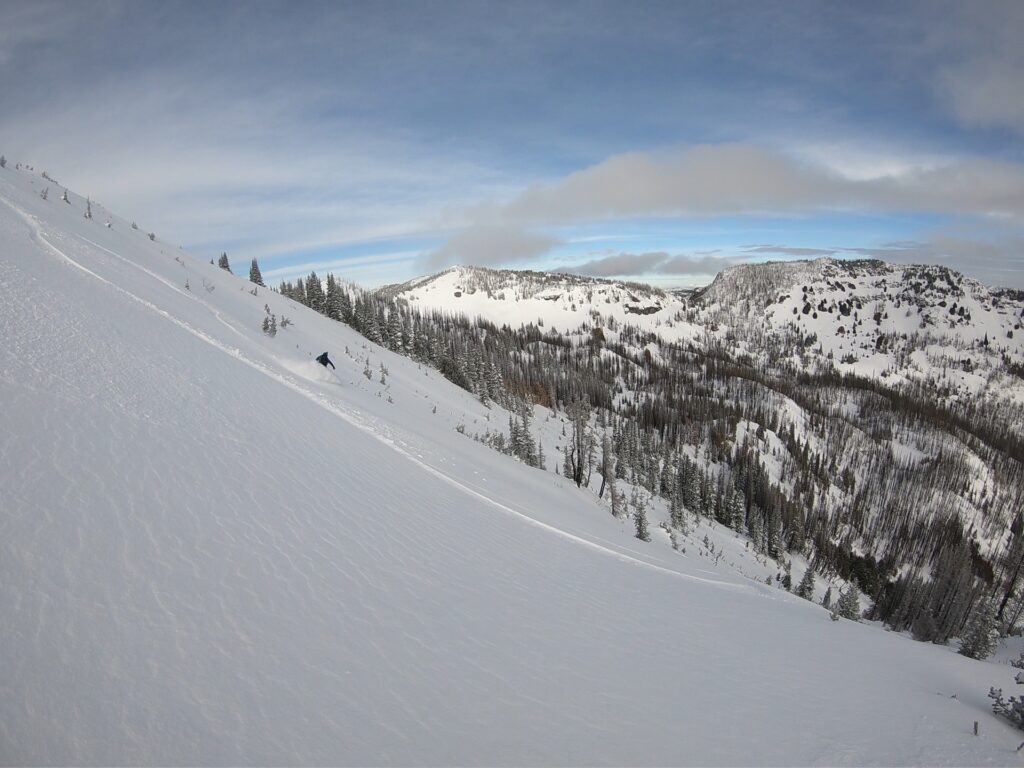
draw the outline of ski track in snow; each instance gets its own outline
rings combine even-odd
[[[575,543],[628,563],[689,581],[730,591],[749,592],[771,597],[772,591],[755,582],[749,584],[733,583],[686,574],[645,560],[640,554],[624,552],[611,542],[602,544],[561,529],[532,517],[443,472],[419,458],[409,446],[390,434],[390,430],[377,428],[359,418],[357,413],[345,411],[324,395],[307,389],[292,378],[275,371],[245,355],[240,349],[228,346],[163,309],[114,283],[76,261],[50,241],[35,218],[8,201],[4,200],[30,227],[33,237],[68,264],[112,288],[211,346],[288,388],[379,441],[422,469],[468,495],[518,519]],[[190,293],[181,289],[161,276],[99,244],[79,235],[79,239],[96,248],[143,272],[177,293],[196,301],[212,312],[216,319],[237,334],[242,335],[232,324],[224,320],[221,313]]]

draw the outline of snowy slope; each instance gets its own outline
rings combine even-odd
[[[431,371],[371,345],[349,329],[230,275],[144,234],[94,204],[92,220],[75,194],[65,203],[37,176],[0,169],[0,403],[0,615],[0,760],[5,764],[1015,764],[1018,734],[989,716],[985,694],[990,684],[1010,688],[1011,670],[846,621],[832,623],[822,609],[701,558],[638,542],[583,490],[482,448],[454,430],[455,425],[505,421]],[[272,339],[259,331],[265,306],[295,321]],[[339,366],[336,378],[310,360],[326,348]],[[982,720],[981,738],[970,735],[972,721]]]

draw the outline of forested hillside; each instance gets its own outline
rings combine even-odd
[[[685,527],[687,514],[712,518],[747,536],[757,551],[781,561],[794,552],[809,558],[816,570],[852,581],[873,600],[872,615],[925,640],[944,641],[960,633],[972,611],[992,596],[1005,630],[1015,629],[1024,606],[1018,585],[1024,548],[1020,535],[1024,475],[1024,367],[1020,327],[1024,303],[1019,293],[987,288],[946,268],[826,260],[744,266],[725,271],[704,291],[667,293],[647,286],[565,275],[460,268],[370,293],[330,277],[281,284],[279,291],[355,328],[372,340],[436,367],[450,380],[480,397],[522,412],[528,402],[571,414],[575,432],[557,459],[565,474],[603,494],[608,479],[625,479],[666,500],[674,527]],[[525,424],[516,424],[496,445],[535,463],[534,440],[522,437]]]

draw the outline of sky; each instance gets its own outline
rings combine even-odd
[[[11,163],[24,162],[205,259],[226,251],[237,273],[256,257],[268,282],[324,271],[367,286],[401,281],[457,264],[564,271],[645,281],[665,287],[707,284],[721,268],[744,262],[827,256],[945,264],[992,285],[1024,287],[1024,2],[600,2],[221,2],[0,0],[0,150]]]

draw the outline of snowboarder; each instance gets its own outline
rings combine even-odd
[[[329,359],[326,351],[316,358],[316,361],[325,367],[325,368],[329,365],[332,369],[336,369],[333,363]]]

